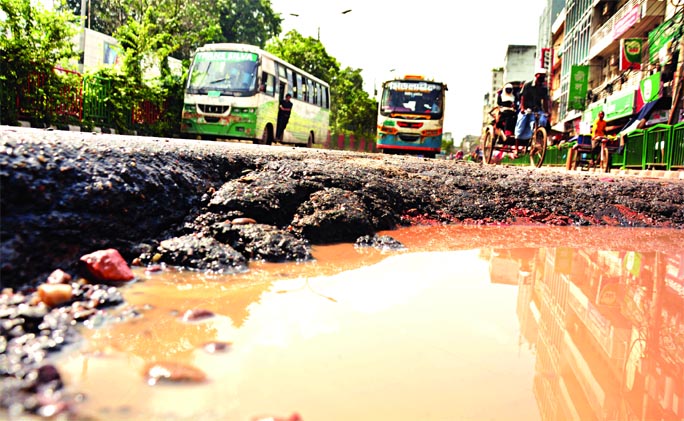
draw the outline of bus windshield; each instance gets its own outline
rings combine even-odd
[[[443,101],[443,97],[442,84],[423,81],[410,81],[402,80],[388,82],[384,87],[380,105],[380,111],[382,115],[389,115],[398,113],[403,114],[412,114],[434,118],[438,118],[442,115]]]
[[[206,51],[195,54],[188,80],[187,93],[206,94],[214,93],[241,96],[256,92],[256,78],[258,63],[258,55],[250,52],[232,51]]]

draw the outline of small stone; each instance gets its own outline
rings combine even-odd
[[[203,348],[206,352],[212,354],[222,352],[226,352],[229,348],[233,344],[229,342],[215,341],[214,342],[210,342],[205,344]]]
[[[144,370],[144,374],[149,385],[154,385],[161,381],[176,382],[185,382],[200,383],[206,381],[206,374],[198,368],[185,364],[174,362],[156,362],[147,365]]]
[[[194,309],[192,310],[188,310],[183,314],[182,319],[185,322],[194,322],[203,320],[214,316],[214,313],[210,311],[201,309]]]
[[[85,267],[88,273],[98,281],[119,283],[133,281],[135,277],[132,271],[118,251],[115,249],[101,250],[82,256],[80,260]]]
[[[255,220],[251,218],[244,217],[240,217],[232,220],[231,223],[234,225],[241,225],[256,224],[256,220]]]
[[[46,283],[40,285],[38,288],[38,294],[42,302],[51,307],[56,307],[72,299],[73,293],[72,286],[69,284],[60,284]]]
[[[66,284],[72,281],[72,276],[68,274],[60,269],[57,269],[51,273],[48,277],[46,282],[49,284]]]

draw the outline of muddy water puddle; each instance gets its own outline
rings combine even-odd
[[[531,227],[436,227],[405,228],[387,233],[408,247],[399,253],[355,248],[350,244],[314,247],[316,261],[296,264],[253,264],[245,275],[219,276],[167,269],[153,274],[136,267],[139,281],[122,289],[127,302],[141,314],[132,320],[82,330],[85,339],[79,348],[59,357],[57,363],[70,390],[83,392],[86,398],[79,408],[83,417],[105,420],[253,420],[268,416],[288,417],[296,413],[304,420],[455,420],[680,419],[684,417],[684,232],[638,229]],[[143,373],[147,365],[158,362],[178,364],[200,370],[207,378],[199,383],[149,385]],[[188,323],[182,318],[188,310],[212,312],[215,316]],[[207,343],[226,347],[218,352],[207,352]]]

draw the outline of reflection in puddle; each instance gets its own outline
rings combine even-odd
[[[684,232],[668,230],[538,227],[425,227],[386,232],[406,245],[409,251],[385,254],[371,249],[358,250],[349,244],[314,248],[315,263],[253,265],[248,273],[235,276],[213,276],[169,270],[149,275],[138,269],[142,281],[125,289],[126,300],[143,314],[134,320],[84,332],[87,340],[80,351],[63,356],[59,363],[69,387],[87,394],[81,411],[96,419],[216,419],[249,420],[260,414],[288,415],[297,412],[305,420],[541,419],[545,420],[588,419],[684,419]],[[142,373],[145,366],[156,361],[192,366],[206,373],[207,381],[197,384],[148,386]],[[187,310],[210,310],[216,317],[189,323],[181,320]],[[231,343],[223,352],[207,353],[203,345],[212,342]]]

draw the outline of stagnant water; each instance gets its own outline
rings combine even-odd
[[[297,264],[253,264],[247,274],[220,277],[172,269],[150,274],[136,267],[138,282],[123,288],[126,301],[138,309],[140,318],[84,330],[84,343],[56,359],[69,389],[87,396],[79,410],[86,418],[106,420],[255,420],[267,416],[288,417],[296,413],[304,420],[621,420],[684,419],[684,232],[671,230],[537,227],[411,227],[386,233],[408,247],[399,253],[357,248],[347,244],[312,248],[316,261]],[[198,384],[147,383],[143,370],[154,361],[179,363],[204,371],[207,380]],[[188,310],[211,310],[215,317],[188,323],[180,317]],[[207,353],[205,343],[230,342],[224,352]]]

